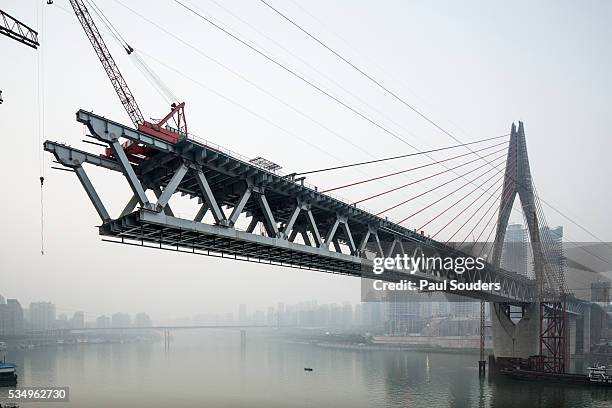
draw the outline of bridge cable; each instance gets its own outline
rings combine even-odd
[[[320,191],[323,193],[334,191],[382,179],[431,166],[472,154],[470,153],[465,153],[463,154],[421,165],[371,178],[358,181],[328,189]],[[448,168],[446,170],[428,177],[429,178],[439,175],[471,163],[480,159],[476,159],[457,166]],[[382,195],[388,192],[395,191],[411,184],[410,183],[392,189],[379,194]],[[505,144],[508,142],[501,142],[501,143],[484,148],[479,150],[485,150]],[[488,154],[489,155],[495,154],[507,149],[503,148]],[[357,203],[368,200],[370,198],[354,202]],[[379,195],[377,195],[370,197],[373,198]]]
[[[418,230],[423,230],[427,226],[440,217],[449,211],[475,192],[493,179],[497,175],[495,172],[493,175],[483,182],[478,186],[464,195],[444,210],[436,213],[436,215],[420,227],[419,226]],[[432,205],[436,203],[433,203],[421,210],[421,211],[432,206]]]
[[[511,134],[506,134],[504,135],[487,138],[467,143],[439,148],[407,154],[366,161],[337,166],[307,171],[297,173],[294,175],[299,176],[335,170],[347,168],[381,162],[403,158],[416,156],[436,152],[458,148],[468,145],[480,143],[501,138],[507,137]]]
[[[484,202],[480,205],[480,207],[475,210],[468,219],[466,219],[464,223],[449,237],[445,243],[446,244],[450,243],[452,239],[453,238],[457,235],[478,212],[493,198],[495,197],[495,196],[503,186],[503,182]]]
[[[460,212],[446,224],[434,234],[430,238],[435,238],[438,234],[448,227],[448,226],[469,209],[489,191],[496,185],[498,184],[500,180],[503,180],[503,178],[498,178],[496,182],[492,184],[477,197]],[[499,184],[499,186],[493,191],[496,192],[501,188],[503,184]],[[458,202],[452,205],[455,206]],[[486,182],[482,184],[484,185],[486,183]],[[485,201],[483,204],[487,202]],[[422,227],[418,229],[422,229]]]
[[[352,204],[358,204],[390,193],[435,177],[440,175],[475,162],[479,159],[474,159],[443,171],[419,179],[384,191],[356,201]],[[482,165],[460,175],[428,191],[432,191],[459,179],[459,178],[463,178],[467,175],[483,167]],[[381,211],[376,215],[382,214],[396,207],[394,207]],[[490,155],[497,154],[504,149],[501,149],[489,154]],[[363,181],[364,182],[370,181],[379,179],[375,178]],[[499,156],[496,160],[503,158],[503,156]],[[412,169],[424,167],[425,166],[419,166]],[[406,203],[404,202],[400,203],[400,205]],[[411,197],[412,199],[416,197]]]
[[[375,214],[379,216],[389,211],[405,204],[419,197],[437,189],[449,184],[454,181],[458,180],[460,178],[465,178],[465,175],[471,174],[475,171],[485,167],[486,164],[483,164],[465,173],[443,183],[426,191],[425,192],[415,196],[413,196],[408,199],[398,203],[381,211]],[[360,202],[386,194],[388,192],[384,192],[378,194],[359,201]],[[503,159],[503,155],[493,159],[496,160]],[[401,189],[405,186],[400,186]]]
[[[474,249],[484,230],[478,235],[475,239],[472,234],[480,225],[485,218],[491,214],[490,217],[484,225],[485,230],[490,223],[500,206],[500,204],[504,199],[510,195],[507,191],[504,195],[503,190],[502,189],[502,193],[495,197],[501,201],[494,200],[484,213],[483,213],[478,221],[466,235],[460,245],[461,246],[466,242],[468,238],[472,235],[472,246],[469,252],[473,253]]]
[[[408,216],[397,223],[400,224],[431,207],[446,198],[463,189],[468,185],[472,183],[491,172],[492,170],[490,169],[478,176],[470,182],[465,183],[454,190],[446,194],[442,197]]]

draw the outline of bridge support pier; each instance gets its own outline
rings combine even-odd
[[[522,358],[526,359],[530,356],[539,354],[540,309],[540,305],[536,302],[528,304],[525,308],[523,318],[515,324],[504,311],[502,305],[497,303],[491,303],[491,320],[494,350],[494,354],[495,358]]]

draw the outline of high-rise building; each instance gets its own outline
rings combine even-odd
[[[273,325],[277,324],[276,316],[275,315],[274,308],[272,307],[268,307],[266,317],[266,324],[269,325]]]
[[[139,313],[135,315],[134,324],[137,327],[150,327],[153,325],[151,319],[148,314],[143,312],[144,313]]]
[[[264,325],[265,323],[265,314],[263,311],[259,310],[258,310],[254,313],[253,318],[254,322],[252,322],[256,325]]]
[[[347,302],[344,302],[342,306],[342,326],[346,326],[344,327],[351,326],[353,323],[353,309],[351,303]]]
[[[280,326],[286,325],[285,307],[284,303],[280,302],[277,305],[277,324]]]
[[[480,316],[480,302],[474,301],[466,301],[464,302],[451,302],[451,312],[453,317],[460,318],[475,318]]]
[[[56,313],[56,309],[54,304],[50,302],[32,302],[29,307],[30,323],[33,330],[49,330],[55,328]]]
[[[6,303],[0,303],[0,334],[9,335],[18,335],[23,333],[24,329],[23,311],[20,304],[17,299],[8,299]]]
[[[71,320],[70,325],[71,327],[76,329],[83,328],[85,327],[85,323],[84,312],[80,311],[76,311],[78,312],[75,312],[73,317]]]
[[[509,224],[506,230],[506,234],[502,252],[501,267],[506,270],[515,272],[524,276],[528,276],[529,255],[528,240],[528,230],[520,224]]]
[[[0,304],[4,304],[6,303],[5,299],[1,294],[0,296]]]
[[[238,314],[238,319],[239,323],[243,324],[247,322],[247,309],[246,304],[241,304],[239,305]]]
[[[108,316],[104,315],[103,315],[96,318],[96,327],[99,328],[107,328],[111,327],[111,320]]]
[[[131,327],[131,318],[129,314],[122,313],[118,312],[118,313],[113,314],[111,318],[111,324],[113,328]]]

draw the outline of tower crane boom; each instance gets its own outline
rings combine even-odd
[[[187,125],[184,110],[185,103],[172,103],[170,112],[158,123],[153,123],[146,121],[134,97],[103,39],[83,0],[69,0],[73,10],[86,34],[121,102],[134,125],[138,130],[151,136],[157,137],[169,142],[174,143],[187,137]],[[124,48],[129,55],[135,50],[127,44]],[[174,127],[167,124],[172,119]]]

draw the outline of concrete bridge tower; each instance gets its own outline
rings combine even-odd
[[[518,130],[514,123],[512,127],[506,165],[503,187],[491,262],[494,266],[500,266],[505,236],[510,214],[515,200],[518,194],[527,224],[534,260],[534,268],[538,285],[538,291],[541,286],[540,281],[543,277],[543,267],[542,248],[538,224],[536,204],[533,188],[525,138],[523,123],[519,121]],[[495,357],[509,358],[514,357],[526,358],[539,353],[540,323],[540,308],[538,302],[533,302],[524,306],[522,319],[516,323],[511,320],[506,305],[497,303],[491,303],[491,316],[493,340]]]

